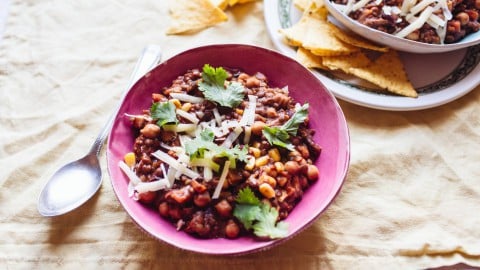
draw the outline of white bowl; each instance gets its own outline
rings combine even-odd
[[[468,35],[457,43],[447,44],[429,44],[398,37],[369,27],[360,23],[349,17],[340,10],[329,0],[325,0],[325,5],[329,12],[333,17],[347,28],[359,35],[374,42],[387,46],[396,50],[414,53],[441,53],[460,49],[472,46],[480,43],[480,31]]]

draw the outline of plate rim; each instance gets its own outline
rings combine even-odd
[[[480,84],[480,76],[474,76],[480,72],[480,63],[477,63],[468,74],[458,81],[443,89],[430,93],[421,94],[418,98],[413,98],[389,95],[383,95],[378,93],[361,90],[352,86],[347,86],[333,80],[315,70],[310,70],[325,86],[330,91],[339,99],[358,105],[370,108],[391,111],[410,111],[427,109],[437,107],[453,101],[467,94]],[[278,31],[281,27],[279,10],[280,6],[280,2],[286,2],[279,0],[264,0],[264,17],[267,30],[271,40],[277,50],[291,58],[295,59],[295,52],[294,48],[284,43],[281,36]],[[291,8],[294,8],[292,0],[286,0],[289,5],[287,8],[289,13]]]

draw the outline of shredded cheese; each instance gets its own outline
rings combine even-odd
[[[221,126],[222,122],[222,119],[219,112],[217,108],[214,108],[212,111],[216,122],[218,126]]]
[[[212,199],[217,199],[219,196],[226,178],[229,170],[230,162],[231,161],[227,160],[224,165],[221,176],[212,196]]]
[[[134,171],[130,169],[130,168],[125,162],[121,161],[119,161],[118,164],[119,168],[122,170],[129,179],[129,180],[134,186],[141,182],[140,178],[136,175]]]
[[[169,186],[169,183],[167,179],[160,179],[160,180],[149,182],[142,182],[138,184],[134,187],[135,191],[136,192],[141,194],[143,193],[157,191],[165,188]]]
[[[182,132],[188,132],[195,131],[197,126],[196,124],[191,124],[179,123],[181,124],[173,125],[165,125],[164,124],[163,129],[167,131]]]
[[[417,29],[421,28],[423,25],[428,19],[432,13],[433,12],[433,8],[429,6],[424,10],[418,18],[418,19],[413,22],[396,34],[394,35],[402,38],[408,35]]]
[[[151,154],[158,159],[166,163],[171,167],[172,167],[177,170],[177,173],[183,174],[193,179],[198,178],[200,175],[192,170],[186,167],[186,165],[181,163],[177,160],[175,159],[171,156],[164,152],[160,150],[158,150]]]
[[[194,96],[186,94],[180,93],[170,93],[170,96],[175,99],[177,99],[180,101],[194,103],[202,103],[204,100],[204,98]]]
[[[198,124],[199,120],[196,116],[195,114],[189,113],[180,109],[176,109],[176,114],[195,124]]]

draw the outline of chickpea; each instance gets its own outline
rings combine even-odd
[[[195,195],[193,201],[196,206],[200,207],[204,207],[208,205],[210,203],[211,199],[210,195],[208,191],[205,191],[205,192],[198,194]]]
[[[272,118],[274,118],[278,116],[276,109],[272,107],[268,107],[266,111],[266,113],[267,117]]]
[[[255,135],[256,135],[260,136],[264,127],[266,124],[264,122],[260,121],[255,121],[252,126],[251,128],[251,132]]]
[[[145,127],[140,130],[140,133],[146,137],[149,138],[155,138],[159,135],[161,130],[159,126],[154,124],[146,124]]]
[[[297,148],[299,152],[300,152],[302,157],[306,159],[309,158],[310,154],[310,153],[307,146],[302,144],[303,145],[298,145]]]
[[[158,209],[159,212],[161,216],[166,217],[168,217],[169,213],[169,209],[168,204],[167,202],[163,202],[159,204]]]
[[[147,204],[152,203],[156,196],[156,193],[154,192],[149,191],[149,192],[140,193],[138,196],[138,200],[142,203]]]
[[[241,73],[238,77],[239,81],[240,80],[246,81],[249,77],[248,74],[244,73]]]
[[[144,127],[146,123],[146,122],[145,118],[136,116],[130,119],[132,122],[133,127],[138,128],[136,129],[140,129]]]
[[[316,181],[317,180],[319,176],[319,172],[317,167],[314,165],[308,165],[307,174],[307,176],[308,180],[312,181]]]
[[[239,233],[240,233],[240,229],[238,225],[232,220],[230,219],[227,223],[226,227],[225,228],[225,235],[229,238],[234,238],[238,237]]]
[[[255,77],[249,77],[246,81],[245,86],[249,88],[258,87],[260,86],[260,80]]]
[[[178,207],[169,207],[168,214],[172,219],[177,220],[181,219],[182,217],[181,213],[181,209]]]
[[[300,168],[298,162],[294,161],[287,161],[284,166],[286,170],[287,170],[289,174],[293,175],[297,174]]]
[[[464,12],[461,12],[457,14],[455,18],[460,21],[461,26],[462,25],[466,25],[470,20],[470,19],[468,14]]]
[[[228,217],[231,216],[232,211],[232,207],[229,202],[225,199],[223,199],[215,205],[215,208],[218,214],[224,217]]]

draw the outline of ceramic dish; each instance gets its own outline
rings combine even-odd
[[[154,237],[182,249],[209,254],[241,254],[265,249],[281,243],[300,232],[312,223],[328,206],[339,191],[346,175],[349,162],[349,139],[348,130],[344,116],[336,100],[309,71],[295,61],[277,52],[254,46],[230,44],[232,45],[213,45],[192,49],[179,54],[165,61],[143,77],[130,89],[118,112],[108,141],[107,154],[108,170],[114,191],[121,205],[139,227]],[[126,113],[140,113],[142,109],[150,106],[151,94],[171,84],[172,80],[192,68],[201,68],[206,62],[211,65],[240,69],[253,75],[256,71],[264,73],[269,80],[269,85],[282,87],[288,85],[291,96],[299,103],[309,102],[310,127],[316,130],[314,140],[322,146],[321,156],[315,163],[320,172],[319,180],[308,188],[300,202],[286,219],[289,224],[289,232],[287,237],[276,240],[264,241],[256,240],[252,237],[242,237],[231,240],[223,238],[205,240],[196,238],[182,231],[178,231],[170,222],[160,217],[157,211],[141,204],[128,196],[127,186],[128,180],[117,165],[126,153],[132,151],[134,136],[131,125],[124,115]]]
[[[480,31],[468,35],[457,43],[447,44],[429,44],[410,40],[392,35],[366,26],[352,19],[340,10],[337,5],[328,0],[324,1],[324,3],[331,15],[349,29],[354,32],[363,37],[397,50],[400,51],[415,53],[441,53],[470,47],[480,43]]]
[[[419,93],[419,98],[411,98],[392,95],[375,92],[371,86],[364,84],[358,80],[325,71],[311,70],[337,98],[359,105],[372,108],[395,111],[406,111],[426,109],[442,105],[461,97],[476,87],[480,82],[480,64],[480,45],[439,54],[416,54],[399,52],[411,83]],[[268,31],[273,43],[278,50],[289,57],[295,58],[296,48],[286,45],[278,31],[281,28],[287,28],[299,20],[301,12],[294,7],[291,0],[264,0],[264,14]],[[334,23],[339,24],[334,18],[330,18]]]

